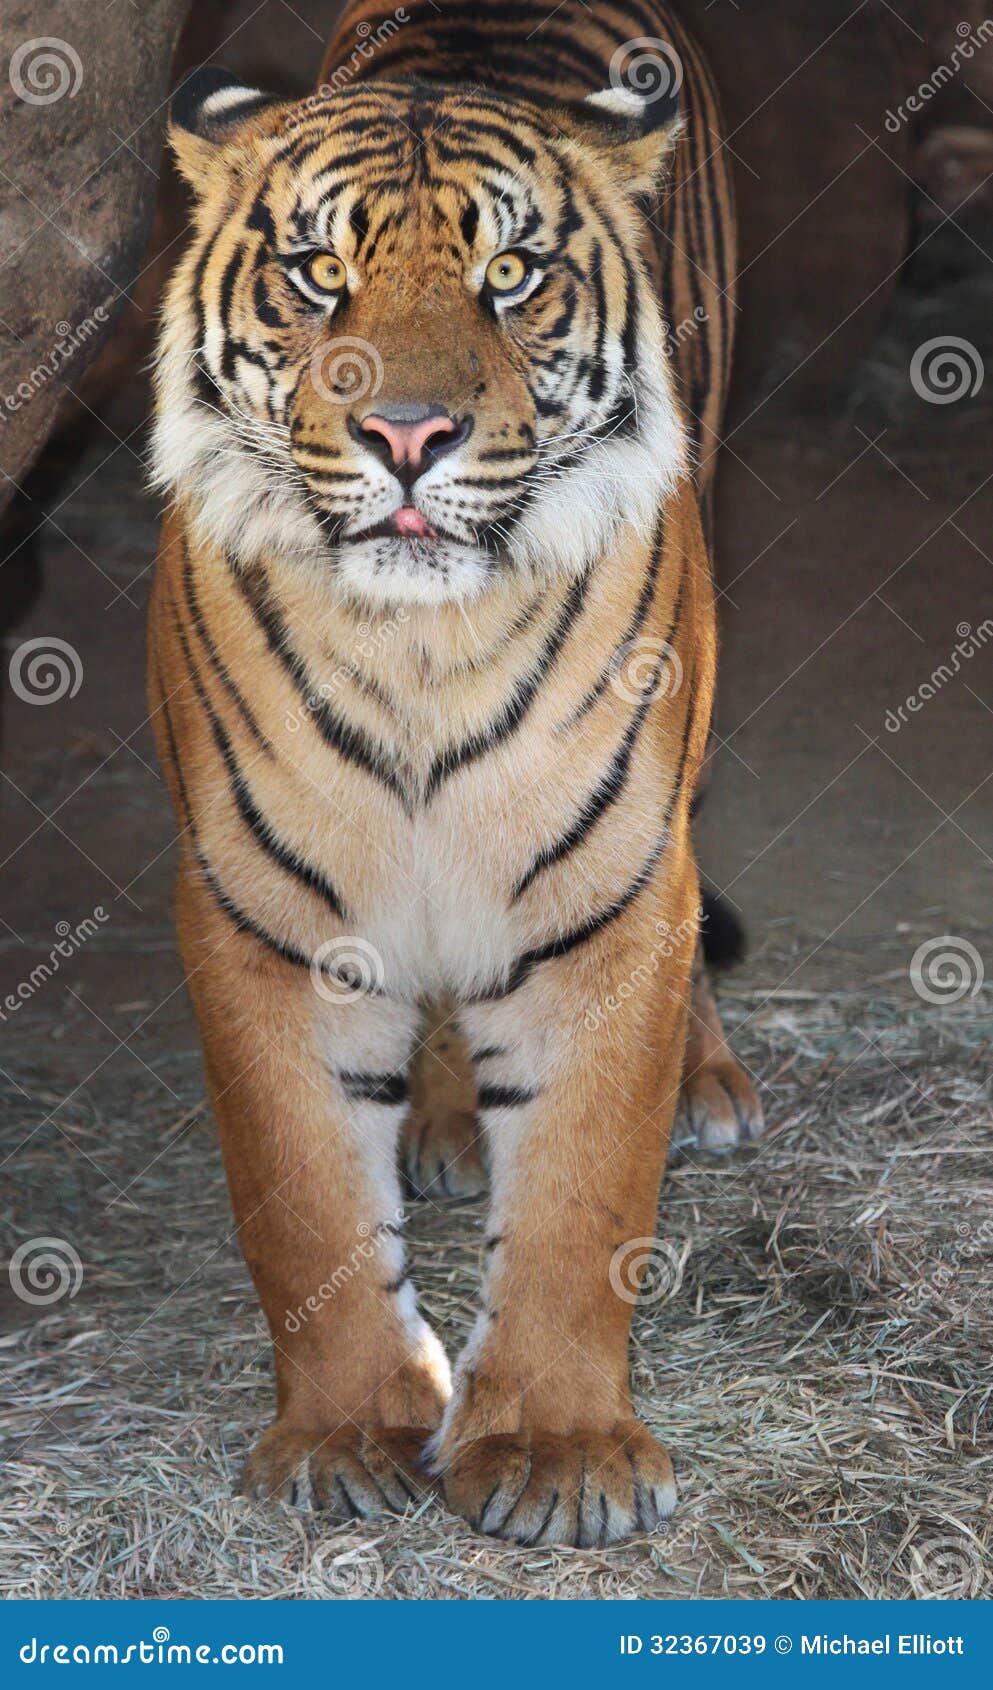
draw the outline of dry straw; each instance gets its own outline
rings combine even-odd
[[[28,1232],[71,1239],[85,1266],[80,1294],[53,1306],[3,1305],[5,1475],[0,1534],[0,1581],[4,1595],[54,1597],[616,1597],[681,1595],[755,1597],[989,1596],[993,1489],[990,1034],[986,995],[942,1011],[924,1007],[899,985],[882,981],[877,995],[742,992],[725,1000],[749,1065],[765,1078],[772,1133],[756,1151],[725,1161],[677,1151],[663,1189],[658,1234],[686,1257],[682,1288],[672,1301],[635,1311],[634,1377],[640,1413],[671,1443],[681,1483],[681,1508],[665,1529],[610,1551],[526,1550],[481,1539],[430,1498],[405,1518],[331,1529],[318,1516],[255,1508],[232,1496],[231,1479],[272,1403],[267,1344],[232,1230],[211,1124],[195,1111],[163,1109],[161,1089],[75,1099],[58,1112],[64,1134],[45,1127],[18,1151],[7,1255]],[[415,1206],[411,1230],[424,1307],[453,1349],[469,1329],[479,1278],[482,1215],[478,1203]],[[4,1129],[12,1147],[37,1120],[42,1082],[31,1105],[12,1093]]]

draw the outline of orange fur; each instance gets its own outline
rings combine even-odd
[[[675,131],[582,106],[568,85],[551,114],[523,87],[510,97],[401,85],[384,65],[382,82],[290,106],[209,90],[174,128],[178,157],[199,192],[195,238],[169,292],[159,382],[158,467],[175,500],[164,526],[150,621],[150,690],[157,742],[181,825],[178,919],[240,1237],[274,1338],[278,1418],[251,1455],[245,1483],[257,1495],[309,1496],[338,1514],[404,1504],[424,1445],[450,1504],[485,1530],[535,1541],[607,1542],[668,1513],[675,1497],[668,1455],[634,1418],[626,1364],[631,1302],[612,1282],[616,1252],[653,1233],[658,1188],[684,1064],[699,896],[689,809],[706,748],[716,661],[710,568],[633,190],[661,177]],[[425,1003],[440,1002],[472,1054],[477,1106],[439,1112],[432,1147],[442,1164],[474,1155],[470,1188],[487,1168],[492,1188],[484,1308],[453,1378],[404,1272],[397,1148]],[[367,506],[378,519],[402,497],[371,463],[364,423],[389,404],[401,418],[428,400],[470,423],[455,454],[404,491],[444,534],[436,543],[365,537]],[[485,301],[481,278],[510,201],[523,227],[540,207],[535,298],[510,316]],[[333,203],[334,241],[350,276],[346,304],[301,304],[293,242],[323,214],[320,183]],[[329,333],[374,350],[382,371],[376,391],[349,400],[312,371]],[[471,1076],[446,1048],[437,1013],[431,1051],[459,1103]],[[419,1128],[433,1124],[422,1074],[413,1084]],[[424,1185],[425,1135],[407,1170]],[[421,77],[420,37],[413,27],[406,46]],[[503,181],[492,202],[481,183],[488,170]]]

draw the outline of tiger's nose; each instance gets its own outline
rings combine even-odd
[[[358,425],[358,436],[389,464],[396,468],[419,473],[444,452],[453,450],[467,438],[471,428],[471,418],[465,418],[459,423],[441,407],[410,407],[396,406],[389,411],[367,415]]]

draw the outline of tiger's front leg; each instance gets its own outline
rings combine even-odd
[[[243,1487],[251,1496],[313,1503],[341,1517],[403,1507],[422,1484],[416,1464],[426,1437],[439,1423],[449,1392],[448,1361],[419,1313],[404,1262],[401,1197],[395,1164],[397,1134],[405,1106],[405,1073],[414,1034],[415,1013],[404,1006],[317,981],[246,934],[235,931],[193,868],[181,870],[178,903],[181,944],[197,1011],[239,1237],[272,1333],[277,1387],[277,1418],[258,1442],[247,1463]]]
[[[633,1300],[624,1260],[643,1254],[654,1235],[657,1195],[680,1080],[696,922],[696,879],[688,853],[680,886],[666,888],[667,929],[684,935],[664,969],[644,969],[656,929],[652,892],[575,954],[549,960],[510,996],[466,1011],[461,1020],[478,1061],[480,1099],[492,1176],[492,1202],[483,1310],[456,1371],[453,1398],[431,1456],[450,1506],[482,1531],[511,1540],[596,1546],[655,1526],[676,1504],[672,1467],[666,1451],[634,1416],[629,1383],[628,1342]]]

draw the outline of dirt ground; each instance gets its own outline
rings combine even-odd
[[[169,916],[175,828],[152,752],[143,696],[143,624],[158,514],[142,489],[140,402],[135,396],[42,469],[8,542],[25,584],[24,612],[7,637],[8,664],[27,639],[69,641],[71,692],[44,707],[6,688],[0,997],[33,983],[2,1021],[4,1248],[9,1259],[27,1242],[60,1261],[30,1300],[6,1287],[0,1306],[4,1499],[0,1514],[0,1589],[21,1596],[992,1596],[993,1394],[990,864],[993,859],[993,622],[991,387],[950,406],[924,403],[907,380],[911,354],[932,333],[966,335],[988,358],[990,230],[980,230],[983,258],[946,248],[937,292],[912,278],[843,419],[792,416],[787,391],[742,408],[729,436],[720,489],[718,566],[724,639],[717,754],[698,836],[706,876],[739,906],[752,938],[748,961],[723,982],[722,1003],[741,1055],[761,1083],[770,1131],[755,1149],[724,1161],[678,1145],[662,1191],[658,1231],[664,1268],[635,1317],[634,1377],[639,1411],[672,1447],[682,1496],[675,1520],[648,1538],[608,1551],[531,1551],[480,1540],[431,1497],[405,1519],[330,1531],[317,1515],[254,1508],[231,1494],[240,1459],[272,1409],[266,1337],[235,1239]],[[470,1325],[484,1222],[479,1202],[412,1205],[415,1274],[428,1316],[453,1349]]]

